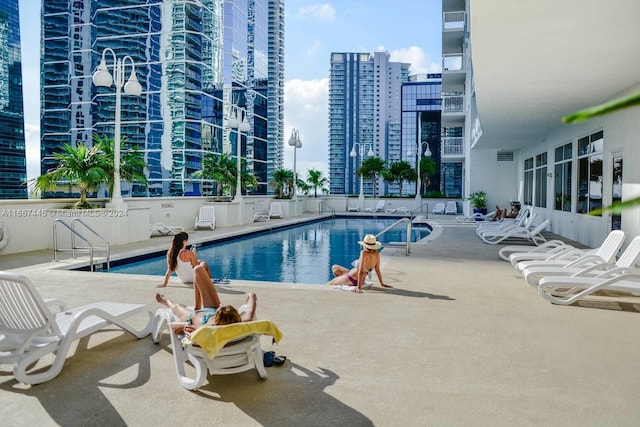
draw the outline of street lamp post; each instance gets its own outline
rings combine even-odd
[[[302,147],[302,143],[299,136],[299,131],[294,128],[292,132],[291,136],[288,142],[289,146],[294,147],[294,152],[293,173],[294,177],[293,178],[293,193],[292,198],[293,200],[297,199],[297,182],[296,161],[296,157],[297,149]]]
[[[416,148],[419,150],[417,160],[417,176],[418,174],[416,189],[416,195],[415,199],[417,204],[416,208],[419,208],[421,205],[421,177],[420,172],[422,152],[423,149],[426,145],[426,150],[424,150],[424,157],[431,157],[432,153],[429,146],[428,142],[425,141],[420,143],[416,140]],[[412,146],[406,154],[410,157],[414,156],[417,153],[413,151],[413,147]]]
[[[250,128],[250,124],[248,123],[246,110],[232,104],[230,107],[230,113],[228,121],[228,126],[233,129],[236,129],[237,135],[236,147],[237,167],[237,172],[236,193],[233,200],[239,203],[242,199],[241,186],[241,175],[242,171],[241,158],[241,132],[248,132]],[[238,111],[240,114],[240,119],[238,116]]]
[[[366,153],[368,157],[373,157],[374,153],[372,149],[373,145],[372,143],[364,143],[354,142],[350,153],[350,157],[355,158],[357,154],[355,148],[357,145],[359,150],[360,161],[362,164],[362,159],[364,155],[364,151],[368,145],[370,150]],[[365,198],[363,190],[363,177],[361,173],[360,181],[360,185],[359,204],[361,209],[364,210],[364,202]]]
[[[93,73],[92,80],[94,85],[100,87],[111,87],[113,82],[115,85],[115,120],[114,143],[114,177],[113,194],[111,194],[111,202],[114,207],[126,207],[121,194],[120,171],[121,119],[121,92],[123,85],[126,94],[134,96],[139,96],[142,92],[141,84],[138,82],[135,71],[135,65],[131,56],[125,56],[121,59],[116,57],[115,52],[109,48],[105,48],[102,53],[102,57],[98,69]],[[113,78],[106,65],[105,55],[109,51],[113,57]],[[124,83],[125,71],[125,62],[128,60],[131,66],[131,73],[126,83]]]

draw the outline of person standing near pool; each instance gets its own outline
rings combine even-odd
[[[379,250],[383,245],[375,239],[377,238],[374,235],[368,234],[362,240],[357,242],[363,247],[356,267],[350,269],[336,264],[332,266],[332,271],[335,277],[326,284],[331,285],[350,285],[355,286],[354,292],[361,293],[363,284],[367,275],[370,271],[375,269],[380,285],[385,288],[392,288],[392,286],[386,285],[383,280],[380,268],[380,255]]]
[[[194,283],[194,268],[202,263],[211,278],[210,269],[206,263],[197,259],[195,245],[192,246],[190,250],[187,247],[189,235],[185,232],[179,232],[174,237],[167,253],[167,270],[165,274],[163,283],[157,285],[156,287],[166,287],[173,272],[177,273],[176,274],[183,283]]]

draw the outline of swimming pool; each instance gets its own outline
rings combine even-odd
[[[214,277],[225,277],[231,279],[316,284],[325,284],[332,276],[330,269],[332,264],[349,265],[353,260],[358,258],[361,247],[357,242],[366,234],[377,234],[395,222],[397,218],[386,219],[376,218],[357,218],[352,217],[331,219],[303,224],[294,227],[262,232],[224,242],[216,242],[209,246],[198,246],[197,256],[208,263]],[[166,257],[164,254],[157,257],[113,267],[109,270],[116,273],[141,274],[163,276],[166,271]],[[383,243],[406,241],[406,227],[403,223],[381,236],[379,240]],[[428,236],[430,229],[425,227],[413,227],[411,241],[414,242]]]

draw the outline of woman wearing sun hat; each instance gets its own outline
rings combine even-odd
[[[384,284],[380,268],[380,255],[378,250],[382,247],[381,243],[377,241],[375,236],[371,234],[366,234],[362,241],[357,242],[363,247],[356,267],[349,269],[339,265],[332,265],[332,271],[335,277],[326,284],[331,285],[350,285],[355,286],[354,291],[358,293],[362,292],[362,286],[366,277],[370,271],[375,269],[380,285],[386,288],[391,288],[391,286]]]

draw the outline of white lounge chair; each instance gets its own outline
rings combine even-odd
[[[514,267],[521,272],[530,267],[544,267],[565,266],[579,258],[586,256],[593,257],[597,257],[605,262],[612,262],[617,254],[624,241],[625,233],[620,230],[615,230],[609,233],[609,234],[600,247],[589,250],[575,249],[558,253],[551,256],[543,260],[538,260],[520,261]]]
[[[521,210],[518,215],[514,218],[504,218],[497,221],[491,221],[481,222],[476,225],[476,232],[479,236],[483,231],[499,229],[503,229],[506,227],[513,225],[517,225],[522,226],[532,222],[536,215],[536,213],[532,213],[528,208],[524,208],[526,209]]]
[[[380,199],[374,207],[365,208],[365,211],[370,212],[383,212],[384,210],[385,205],[385,201]]]
[[[214,206],[206,205],[200,207],[199,213],[195,220],[194,230],[196,230],[200,227],[208,227],[212,229],[210,230],[215,230],[216,221],[215,210]]]
[[[432,211],[432,213],[437,214],[444,214],[445,212],[445,203],[443,202],[437,202],[433,208]]]
[[[153,313],[150,305],[109,302],[100,302],[70,309],[62,302],[58,300],[44,301],[27,276],[0,271],[0,364],[13,364],[13,375],[19,381],[26,384],[39,384],[53,379],[61,372],[71,345],[75,341],[88,336],[112,324],[116,325],[138,338],[150,335]],[[52,365],[46,370],[29,371],[37,361],[49,354],[55,354]],[[137,329],[128,323],[129,318],[141,314],[147,314],[148,320],[141,329]],[[54,313],[51,309],[55,306],[60,310]]]
[[[565,266],[543,266],[524,268],[523,273],[524,277],[528,284],[534,287],[538,286],[541,279],[548,276],[567,276],[586,277],[595,276],[617,268],[620,269],[630,269],[634,268],[640,256],[640,236],[636,236],[615,263],[608,262],[597,256],[585,256],[570,263]]]
[[[255,206],[254,204],[254,209],[253,222],[258,222],[263,221],[265,222],[270,220],[269,212],[268,211],[264,206],[264,204],[260,202],[256,202]]]
[[[640,296],[640,274],[637,269],[617,268],[594,277],[552,276],[548,276],[541,279],[538,288],[538,293],[546,299],[555,304],[566,305],[572,304],[583,298],[600,290],[605,290],[629,293],[635,296]]]
[[[359,204],[355,203],[353,203],[350,201],[349,200],[347,211],[350,212],[358,212],[359,210]]]
[[[238,323],[215,327],[206,327],[200,328],[192,336],[192,341],[181,341],[177,335],[172,331],[170,326],[171,322],[178,320],[169,308],[161,308],[156,311],[155,324],[152,337],[154,343],[158,343],[165,328],[169,331],[176,372],[178,380],[183,387],[190,390],[198,389],[206,382],[208,373],[218,375],[233,374],[255,369],[259,377],[264,380],[267,376],[263,360],[263,353],[260,341],[260,335],[271,335],[275,342],[279,342],[283,335],[271,321],[258,321]],[[190,377],[186,369],[187,362],[195,368],[195,374]],[[242,312],[245,306],[241,306],[238,310]]]
[[[269,213],[269,217],[272,218],[283,218],[283,215],[282,206],[280,202],[273,202],[270,204]]]
[[[445,212],[445,214],[450,214],[457,215],[458,212],[457,207],[457,203],[454,201],[448,201],[446,205]]]
[[[502,232],[488,233],[481,236],[481,238],[485,243],[492,244],[497,244],[508,239],[514,239],[531,241],[535,244],[541,244],[546,242],[546,238],[540,233],[550,224],[550,220],[547,219],[530,231],[527,227],[521,227],[515,226],[508,230]]]
[[[385,209],[385,213],[394,214],[392,213],[397,213],[407,215],[411,215],[413,211],[403,206],[402,207],[387,209]]]
[[[467,216],[458,216],[456,217],[456,221],[463,223],[465,223],[469,222],[474,223],[480,221],[489,221],[494,217],[495,213],[495,211],[491,211],[490,213],[484,214],[478,212]]]
[[[179,226],[170,226],[163,223],[158,222],[150,225],[150,234],[151,236],[155,234],[164,235],[174,235],[180,232],[185,231],[183,227]]]
[[[546,258],[550,257],[554,252],[560,251],[567,247],[574,248],[568,244],[567,246],[563,240],[555,239],[538,246],[534,245],[509,245],[501,248],[498,253],[501,259],[507,261],[511,261],[511,255],[518,256],[532,256],[535,258],[534,254],[540,254]]]
[[[485,225],[476,225],[476,233],[480,238],[484,235],[494,234],[498,232],[505,232],[512,229],[522,228],[529,229],[531,228],[537,215],[538,214],[534,213],[530,216],[524,216],[518,219],[518,221],[507,221],[498,223],[492,222]]]

